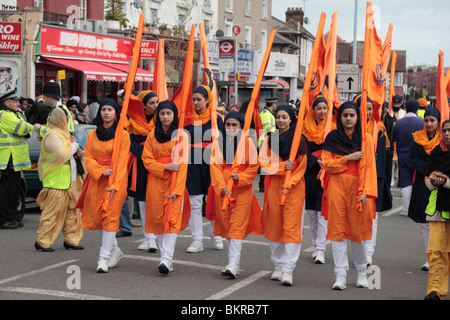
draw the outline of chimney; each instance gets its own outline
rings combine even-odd
[[[286,12],[285,13],[286,19],[286,23],[289,24],[290,24],[296,27],[298,22],[303,26],[304,11],[300,8],[288,7]]]

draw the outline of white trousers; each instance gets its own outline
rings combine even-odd
[[[408,215],[408,211],[410,203],[410,201],[412,190],[412,186],[413,185],[402,188],[401,187],[402,199],[403,213],[406,215]]]
[[[371,257],[373,256],[376,244],[377,234],[377,230],[378,212],[376,212],[376,216],[374,220],[373,218],[372,231],[372,238],[369,240],[364,241],[365,243],[366,252],[367,256]]]
[[[138,201],[139,205],[140,214],[143,231],[143,234],[146,239],[151,239],[155,240],[156,238],[155,234],[147,233],[145,231],[145,224],[146,214],[145,201]]]
[[[116,238],[116,232],[111,232],[103,230],[101,230],[102,236],[102,244],[100,248],[99,257],[108,260],[110,257],[111,253],[117,250],[118,246]]]
[[[289,243],[275,242],[269,241],[270,247],[271,256],[271,260],[274,264],[275,268],[280,268],[283,272],[287,271],[291,271],[295,269],[297,260],[299,259],[301,248],[301,243]]]
[[[326,249],[327,220],[322,216],[320,211],[312,210],[306,210],[310,220],[310,226],[312,237],[312,244],[316,250],[325,251]]]
[[[230,238],[227,242],[228,250],[228,265],[233,265],[239,267],[242,247],[242,243],[243,243],[242,239],[234,239]]]
[[[191,206],[191,211],[190,216],[189,225],[191,229],[191,233],[194,241],[203,241],[203,221],[202,212],[203,200],[204,194],[198,195],[189,195],[189,198]],[[210,231],[212,237],[214,233],[214,221],[210,221]]]
[[[346,277],[349,266],[347,254],[347,239],[342,241],[332,241],[332,248],[334,263],[334,270],[336,277]],[[351,241],[352,251],[352,256],[357,272],[367,271],[367,261],[364,242],[359,243]]]
[[[169,233],[165,234],[157,234],[156,237],[159,249],[160,249],[161,256],[161,260],[165,260],[171,263],[173,259],[175,247],[176,242],[178,234],[174,233]]]
[[[420,229],[423,240],[424,241],[425,251],[426,252],[428,248],[429,236],[429,223],[420,223]]]

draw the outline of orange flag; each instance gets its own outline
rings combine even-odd
[[[154,74],[152,89],[157,95],[159,101],[163,101],[168,99],[168,94],[166,81],[165,70],[164,42],[164,39],[158,39],[158,46],[157,53],[155,61]]]
[[[445,80],[446,86],[447,96],[450,96],[450,68],[447,72]]]
[[[395,89],[394,85],[395,79],[395,72],[397,59],[397,55],[395,50],[393,50],[392,57],[391,67],[390,76],[390,84],[389,97],[389,101],[388,114],[392,113],[391,112],[393,102],[392,101],[393,97],[395,94]]]
[[[437,78],[436,93],[436,106],[439,110],[441,115],[441,127],[442,129],[442,124],[445,120],[449,119],[449,109],[447,97],[446,87],[446,83],[444,67],[444,55],[443,51],[439,51],[439,58]]]
[[[324,61],[324,67],[323,71],[324,77],[323,89],[322,91],[324,96],[328,101],[328,106],[329,110],[333,111],[333,105],[340,105],[339,98],[337,92],[336,80],[337,68],[336,60],[337,40],[337,30],[338,14],[336,11],[332,16],[332,21],[326,45],[326,49]],[[330,132],[331,128],[333,112],[328,112],[324,133],[325,136]]]
[[[377,115],[373,118],[377,121],[381,121],[382,111],[382,107],[385,101],[386,93],[386,87],[385,89],[386,83],[385,78],[387,73],[387,69],[389,64],[392,52],[391,53],[392,43],[392,36],[393,24],[391,23],[388,30],[385,40],[382,47],[382,74],[384,78],[384,84],[382,90],[382,94],[377,101],[374,101],[374,115]]]
[[[193,63],[195,36],[195,26],[192,26],[190,36],[187,54],[185,60],[185,65],[182,83],[180,87],[177,91],[172,102],[174,102],[178,109],[179,113],[179,119],[177,137],[178,145],[182,140],[182,135],[185,119],[187,105],[191,103],[190,93],[192,85]],[[166,233],[170,226],[176,222],[172,220],[172,215],[173,199],[171,197],[167,204],[164,219],[164,225],[163,229]],[[173,191],[174,190],[177,177],[177,172],[173,171],[171,174],[170,195]],[[176,151],[174,160],[172,161],[177,163],[179,160],[179,153]]]
[[[200,23],[199,27],[200,31],[201,46],[204,66],[203,73],[203,77],[204,85],[208,86],[211,90],[212,96],[211,111],[211,116],[212,141],[215,141],[219,134],[217,120],[217,108],[219,99],[218,98],[218,92],[213,73],[209,63],[209,51],[208,42],[205,31],[204,23]]]
[[[326,16],[322,11],[319,23],[308,68],[308,71],[305,80],[304,85],[297,123],[295,131],[289,159],[295,159],[301,138],[303,127],[304,116],[311,105],[316,96],[320,94],[320,85],[323,67],[325,52],[326,49],[323,34]],[[284,206],[288,190],[284,189],[279,205]],[[287,170],[286,173],[284,186],[288,184],[291,178],[291,170]]]
[[[139,60],[140,56],[140,50],[141,46],[142,34],[144,23],[144,14],[140,14],[140,17],[138,26],[133,54],[130,67],[130,70],[125,83],[125,94],[124,101],[121,112],[120,117],[115,133],[113,152],[111,162],[111,168],[114,174],[116,171],[119,154],[120,147],[122,142],[122,133],[127,120],[126,114],[127,115],[130,98],[133,87]],[[108,209],[109,200],[112,196],[111,191],[107,191],[105,194],[102,205],[102,209],[105,213]],[[108,184],[108,189],[112,185],[115,175],[109,175]]]
[[[256,81],[254,86],[252,92],[251,98],[246,112],[244,126],[242,130],[243,134],[239,140],[237,150],[244,150],[245,142],[245,137],[248,136],[252,118],[254,117],[254,109],[257,109],[257,103],[259,99],[259,96],[261,84],[269,60],[272,47],[276,31],[275,29],[272,29],[266,49]],[[239,164],[237,160],[237,156],[240,152],[236,152],[234,161],[232,167],[230,171],[230,176],[234,173],[238,172]],[[230,177],[227,182],[227,187],[231,196],[234,180]],[[225,196],[223,204],[222,210],[226,210],[230,202],[230,196]]]

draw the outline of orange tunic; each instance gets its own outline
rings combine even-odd
[[[231,164],[224,164],[223,157],[217,141],[215,141],[212,149],[210,170],[211,174],[211,184],[214,189],[215,197],[216,218],[214,228],[214,236],[222,236],[228,239],[243,239],[250,233],[258,235],[263,235],[262,224],[262,214],[260,206],[253,192],[253,182],[258,172],[259,166],[257,155],[257,150],[252,140],[246,137],[246,141],[247,147],[242,155],[245,153],[245,160],[239,161],[240,164],[238,174],[240,179],[234,182],[229,205],[227,211],[222,211],[224,197],[221,193],[222,189],[226,187],[232,166]],[[238,151],[238,155],[242,154]]]
[[[96,130],[92,130],[88,136],[85,147],[85,163],[88,174],[83,185],[82,193],[77,204],[82,212],[82,225],[84,229],[91,230],[103,230],[113,232],[119,230],[119,220],[123,204],[127,195],[127,187],[128,177],[127,164],[130,145],[129,135],[124,129],[118,158],[117,169],[114,175],[114,180],[111,188],[115,190],[109,203],[107,212],[102,212],[102,201],[104,197],[108,182],[108,177],[101,175],[107,169],[111,169],[111,160],[114,144],[114,139],[106,141],[102,141],[97,138]]]
[[[284,207],[280,207],[282,187],[284,185],[286,172],[285,169],[286,161],[283,161],[277,154],[272,153],[268,145],[268,139],[266,139],[260,153],[260,161],[262,172],[266,174],[265,179],[265,189],[263,210],[264,220],[264,234],[267,239],[274,242],[295,243],[302,243],[302,222],[303,208],[305,197],[305,184],[304,175],[307,164],[307,155],[300,155],[294,162],[294,167],[292,171],[290,185],[286,186],[289,190],[286,199]]]
[[[152,130],[148,136],[145,143],[142,158],[145,168],[149,171],[148,178],[146,196],[146,206],[145,233],[162,234],[164,233],[165,210],[170,192],[170,188],[172,171],[165,170],[165,165],[172,162],[172,151],[177,144],[177,141],[170,141],[163,143],[157,141]],[[178,154],[181,158],[173,194],[177,195],[173,203],[171,219],[175,222],[169,226],[167,233],[178,233],[186,227],[190,216],[183,215],[183,201],[185,193],[188,162],[189,144],[187,135],[183,132],[183,140],[177,149],[182,151]]]
[[[321,206],[326,209],[321,212],[328,221],[328,228],[327,239],[337,241],[341,241],[345,239],[356,242],[360,242],[372,239],[372,224],[376,209],[375,200],[377,197],[377,179],[376,166],[373,142],[370,134],[366,132],[366,140],[365,155],[366,163],[364,177],[365,178],[363,193],[368,196],[362,213],[357,211],[358,175],[358,165],[359,161],[347,161],[346,156],[339,155],[323,149],[322,157],[325,173],[324,198]]]

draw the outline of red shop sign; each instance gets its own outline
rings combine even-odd
[[[22,52],[22,22],[0,22],[0,52],[9,52],[18,53]]]
[[[140,58],[149,59],[155,59],[156,57],[157,45],[157,41],[148,41],[142,40],[141,43],[141,51]],[[134,40],[133,42],[133,49],[134,47]]]
[[[96,61],[123,62],[130,63],[132,52],[133,39],[129,39],[114,37],[98,34],[81,32],[68,29],[63,29],[47,26],[41,26],[40,54],[45,56],[62,57],[67,57],[79,59],[95,59]]]

